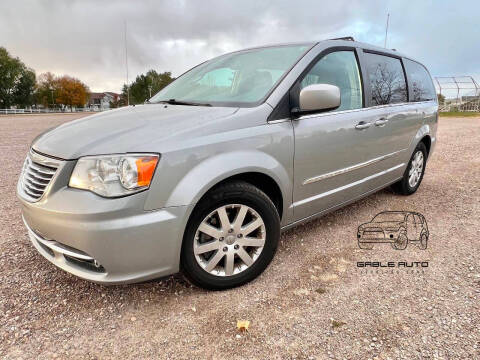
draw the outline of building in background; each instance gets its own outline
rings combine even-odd
[[[115,93],[111,92],[91,92],[87,107],[93,110],[107,110],[111,108],[113,104],[117,104],[120,98],[120,94]]]

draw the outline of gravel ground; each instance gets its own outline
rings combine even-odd
[[[428,164],[426,175],[418,192],[411,197],[402,197],[385,190],[317,220],[284,233],[275,259],[265,273],[255,281],[243,287],[223,292],[207,292],[190,285],[179,276],[160,281],[135,285],[106,287],[86,282],[56,268],[40,256],[29,243],[15,196],[15,184],[30,141],[42,130],[80,116],[78,115],[0,117],[0,210],[0,359],[23,358],[157,358],[190,359],[194,358],[231,359],[253,358],[258,359],[286,358],[297,359],[465,359],[480,358],[480,118],[440,118],[437,149]],[[383,210],[410,210],[425,214],[431,234],[428,249],[423,251],[412,245],[404,251],[395,251],[388,245],[377,245],[374,250],[360,250],[356,243],[356,227]],[[357,267],[358,261],[429,261],[429,268],[362,270]],[[249,331],[241,334],[236,329],[236,320],[251,320]]]

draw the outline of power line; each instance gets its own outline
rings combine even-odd
[[[388,12],[387,17],[386,28],[385,33],[384,48],[386,48],[387,40],[388,29],[389,23],[389,14]]]
[[[129,105],[129,84],[128,65],[128,59],[127,40],[127,23],[125,19],[124,22],[124,36],[125,54],[126,74],[127,95],[127,105]]]

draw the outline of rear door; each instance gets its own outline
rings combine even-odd
[[[405,158],[410,156],[406,153],[415,134],[422,125],[422,115],[418,112],[417,105],[408,102],[408,88],[405,72],[401,58],[390,54],[386,54],[364,50],[362,54],[362,64],[365,68],[367,93],[366,102],[371,109],[372,121],[371,132],[374,138],[374,142],[379,151],[377,161],[371,165],[374,174],[382,173],[384,175],[374,177],[363,185],[364,192],[372,191],[401,177],[406,166]]]

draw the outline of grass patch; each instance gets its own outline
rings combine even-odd
[[[480,117],[480,112],[457,112],[451,111],[453,112],[440,112],[439,115],[441,117]]]

